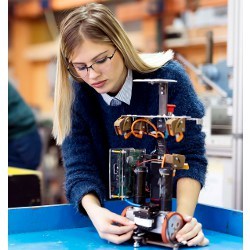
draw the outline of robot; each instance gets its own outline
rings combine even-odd
[[[147,243],[169,247],[174,249],[178,249],[180,245],[186,244],[186,242],[179,243],[175,237],[178,231],[183,227],[185,223],[181,214],[172,211],[172,190],[173,178],[177,170],[182,169],[188,171],[189,167],[185,160],[185,156],[178,154],[166,154],[166,141],[169,136],[175,136],[176,141],[179,142],[183,139],[187,120],[195,120],[197,124],[202,125],[202,119],[185,116],[175,116],[174,111],[175,105],[167,103],[168,95],[168,82],[175,83],[175,80],[165,79],[137,79],[133,82],[146,82],[159,85],[159,114],[154,116],[128,115],[123,115],[115,121],[114,126],[117,135],[122,136],[126,139],[133,136],[141,139],[144,135],[154,137],[158,143],[155,152],[146,155],[146,149],[122,148],[110,149],[109,154],[109,195],[111,199],[117,198],[124,200],[131,205],[123,210],[122,215],[135,222],[137,226],[133,236],[135,248]]]

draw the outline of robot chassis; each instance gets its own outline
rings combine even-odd
[[[137,226],[133,236],[134,242],[134,247],[138,247],[142,244],[147,243],[169,247],[175,250],[181,245],[186,244],[186,242],[178,242],[175,236],[185,223],[181,214],[177,212],[172,212],[172,186],[173,180],[176,170],[183,169],[188,171],[189,167],[185,160],[185,156],[178,154],[166,154],[166,141],[168,136],[175,136],[178,143],[184,138],[185,126],[187,120],[195,120],[197,125],[202,125],[202,119],[185,116],[174,116],[174,111],[175,105],[171,104],[167,104],[168,94],[168,83],[175,83],[175,80],[163,79],[137,79],[133,82],[146,82],[159,85],[159,115],[146,116],[138,115],[123,115],[115,121],[114,126],[117,135],[123,136],[126,139],[133,135],[138,138],[142,138],[144,134],[154,137],[157,141],[157,146],[155,151],[150,154],[146,154],[146,150],[128,148],[110,149],[110,169],[109,194],[110,198],[118,198],[126,201],[132,205],[127,207],[123,210],[122,215],[135,222]],[[156,119],[156,127],[150,120]],[[146,197],[150,196],[150,202],[147,202]],[[133,203],[127,199],[133,197]]]

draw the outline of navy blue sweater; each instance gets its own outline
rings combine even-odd
[[[153,137],[145,135],[140,139],[131,136],[126,140],[121,136],[116,136],[114,128],[114,121],[122,115],[131,114],[150,115],[154,115],[158,114],[158,84],[153,85],[146,83],[133,83],[132,96],[130,105],[123,103],[119,106],[110,106],[106,104],[100,94],[86,84],[73,82],[75,97],[72,107],[72,128],[70,134],[65,139],[62,145],[62,149],[63,159],[66,170],[66,181],[65,185],[67,199],[78,208],[80,212],[84,212],[81,204],[81,200],[84,195],[88,193],[92,193],[96,194],[102,204],[108,194],[109,154],[109,148],[131,147],[138,148],[146,148],[148,154],[155,149],[156,141]],[[168,92],[168,103],[176,105],[174,115],[186,115],[201,119],[204,115],[204,108],[202,104],[199,100],[186,73],[180,64],[172,60],[155,72],[143,74],[133,71],[133,79],[154,78],[173,79],[177,80],[177,83],[169,83]],[[186,155],[186,162],[189,164],[190,170],[178,170],[175,179],[175,186],[178,179],[182,177],[190,177],[199,181],[202,187],[204,185],[207,166],[207,161],[205,155],[205,136],[201,129],[201,125],[196,125],[195,121],[187,121],[183,140],[177,144],[174,137],[168,137],[167,144],[167,149],[169,153],[174,153]]]

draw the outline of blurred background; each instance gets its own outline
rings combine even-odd
[[[242,209],[242,81],[241,77],[242,65],[242,52],[240,40],[242,30],[239,15],[239,5],[241,1],[233,0],[104,0],[97,1],[84,0],[9,0],[8,38],[9,56],[9,79],[32,110],[35,116],[42,142],[42,154],[41,161],[38,167],[38,180],[41,190],[37,198],[25,205],[66,203],[63,186],[64,180],[64,171],[61,159],[60,150],[51,135],[53,108],[53,95],[55,78],[58,29],[59,23],[66,14],[75,7],[91,2],[99,2],[105,4],[112,10],[127,32],[131,40],[137,49],[142,52],[155,52],[170,49],[174,50],[176,59],[182,63],[192,79],[194,87],[206,107],[206,116],[204,120],[204,131],[207,135],[206,139],[207,155],[209,163],[206,187],[201,192],[199,202],[206,204],[229,208]],[[13,193],[9,192],[9,201],[15,194],[15,189]],[[16,174],[9,173],[9,181]],[[14,202],[12,206],[19,206]]]

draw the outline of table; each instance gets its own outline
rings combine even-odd
[[[119,245],[113,244],[101,239],[87,216],[83,216],[76,212],[75,208],[69,204],[56,205],[20,208],[13,208],[9,209],[9,250],[15,249],[16,250],[75,250],[86,249],[91,250],[95,249],[102,250],[121,249],[125,250],[129,249],[133,249],[133,244],[129,242]],[[210,245],[205,247],[182,247],[179,249],[193,249],[197,250],[201,249],[208,250],[214,249],[239,250],[243,249],[243,213],[240,211],[231,210],[199,204],[196,209],[195,216],[203,225],[205,235],[210,241]],[[107,201],[104,206],[116,213],[120,213],[128,205],[123,201]],[[138,248],[142,250],[163,249],[170,249],[164,247],[152,245],[148,245]],[[173,209],[176,209],[176,202],[173,198]]]

